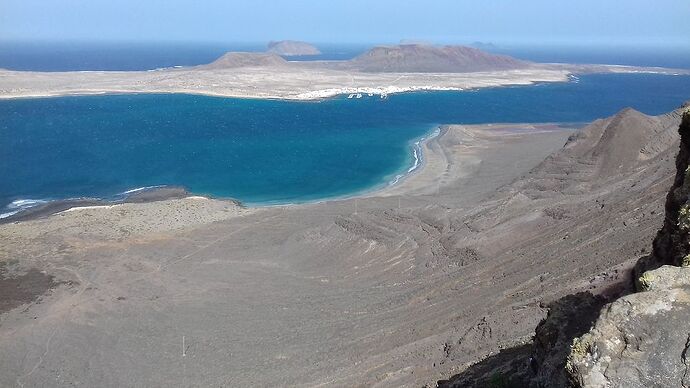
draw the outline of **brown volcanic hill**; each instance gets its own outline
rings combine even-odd
[[[258,67],[281,66],[287,65],[289,63],[277,54],[269,53],[239,52],[228,52],[216,60],[206,65],[199,66],[196,68],[209,69],[221,69],[247,67]]]
[[[511,186],[531,198],[540,198],[555,193],[575,194],[606,184],[612,179],[644,167],[659,157],[668,157],[677,146],[678,138],[676,131],[681,115],[681,109],[657,116],[650,116],[628,108],[609,118],[597,120],[574,133],[560,151],[551,155],[523,179],[516,182]]]
[[[475,48],[460,46],[434,46],[413,44],[411,45],[385,46],[376,47],[350,61],[351,65],[358,70],[370,72],[470,72],[517,69],[527,67],[530,63],[507,56],[491,54]]]
[[[277,54],[283,56],[301,56],[318,55],[322,53],[314,46],[305,42],[289,40],[285,40],[281,41],[273,41],[269,42],[267,52]]]
[[[515,278],[524,273],[526,280],[521,284],[515,279],[508,299],[519,295],[519,299],[534,300],[549,307],[554,322],[545,321],[537,330],[534,342],[504,350],[501,354],[490,357],[448,380],[440,381],[440,387],[488,386],[496,377],[498,371],[506,386],[563,386],[565,360],[574,336],[583,335],[598,314],[599,307],[632,287],[631,270],[639,257],[650,252],[651,240],[663,221],[664,197],[676,174],[675,156],[679,145],[678,129],[683,108],[658,116],[649,116],[631,109],[626,109],[609,118],[598,120],[574,133],[562,148],[551,155],[527,174],[501,189],[486,205],[461,221],[468,231],[459,228],[445,243],[451,246],[472,246],[483,259],[485,265],[503,276]],[[449,357],[461,365],[467,361],[465,354],[449,352]],[[509,325],[497,322],[490,325],[494,332],[505,329]],[[677,225],[676,218],[671,217],[667,225]],[[509,289],[494,282],[496,289]]]

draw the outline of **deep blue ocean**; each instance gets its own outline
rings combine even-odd
[[[239,51],[260,52],[266,50],[266,43],[99,43],[77,42],[16,42],[0,40],[0,68],[31,71],[129,70],[146,70],[177,66],[190,66],[210,63],[228,51]],[[655,66],[690,69],[690,47],[575,46],[499,45],[479,48],[495,53],[509,55],[522,59],[539,62],[584,63],[612,64],[642,66]],[[289,57],[288,60],[347,60],[365,52],[375,44],[332,44],[314,43],[323,52],[319,56]]]
[[[250,204],[299,202],[351,194],[385,184],[414,165],[412,142],[431,132],[441,123],[538,122],[586,122],[611,115],[628,105],[650,115],[668,112],[690,98],[690,76],[629,75],[586,75],[573,82],[484,89],[460,92],[435,92],[392,95],[387,99],[365,97],[358,100],[341,97],[314,102],[293,102],[209,97],[189,95],[113,95],[4,100],[0,102],[0,213],[8,212],[27,199],[53,200],[80,197],[108,198],[131,189],[160,185],[181,185],[198,194],[235,198]]]
[[[146,70],[177,66],[191,66],[210,63],[229,51],[262,52],[266,50],[266,44],[253,43],[231,44],[209,43],[161,43],[157,44],[145,43],[97,43],[63,42],[59,43],[33,42],[0,42],[0,68],[29,71],[70,71],[103,70],[121,71]],[[370,46],[358,45],[332,45],[320,44],[321,56],[289,57],[288,60],[343,60],[350,59],[366,51]]]

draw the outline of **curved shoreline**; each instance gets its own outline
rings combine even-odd
[[[427,135],[423,136],[413,143],[412,148],[413,152],[413,156],[415,160],[413,165],[407,169],[407,171],[401,174],[397,174],[393,180],[389,182],[387,186],[376,191],[384,190],[393,186],[401,184],[412,175],[424,169],[426,160],[424,152],[424,148],[427,143],[438,137],[442,136],[445,132],[444,126],[436,126],[436,128]]]
[[[401,173],[395,174],[393,179],[387,179],[382,183],[349,193],[306,200],[274,203],[268,202],[247,202],[228,197],[218,197],[196,194],[181,186],[172,186],[160,185],[131,189],[108,198],[76,198],[52,200],[36,200],[42,202],[37,206],[23,210],[0,219],[0,225],[42,218],[74,209],[85,209],[97,207],[108,207],[131,203],[147,203],[188,198],[201,198],[231,204],[241,208],[256,209],[305,206],[357,199],[411,195],[420,194],[420,188],[429,189],[422,181],[427,180],[439,181],[438,171],[428,171],[430,158],[434,158],[435,162],[449,162],[447,152],[453,152],[446,143],[456,143],[462,147],[473,147],[480,143],[471,139],[477,128],[481,130],[491,129],[493,136],[503,136],[518,135],[522,134],[506,128],[521,127],[530,127],[529,133],[548,132],[554,129],[538,129],[545,127],[559,127],[560,124],[548,123],[526,124],[496,124],[489,123],[466,126],[450,125],[435,125],[424,135],[409,142],[414,160],[412,164],[404,166]],[[457,143],[458,133],[463,133],[459,136],[470,136]],[[473,153],[468,149],[466,157],[474,158]],[[410,182],[417,177],[422,177],[420,182]],[[453,136],[446,140],[452,131]],[[433,142],[434,150],[429,147]],[[458,158],[457,154],[450,158]],[[436,191],[441,186],[436,185]]]
[[[31,220],[48,216],[73,209],[111,206],[128,203],[143,203],[185,198],[196,197],[229,202],[241,207],[254,208],[263,208],[308,205],[371,196],[401,184],[412,175],[423,170],[425,166],[424,146],[428,142],[442,135],[443,131],[441,126],[433,126],[432,130],[420,137],[410,141],[411,148],[414,160],[412,166],[403,166],[403,172],[395,174],[394,179],[350,193],[302,201],[282,202],[275,203],[242,201],[231,197],[218,197],[193,193],[183,186],[173,185],[157,185],[134,188],[114,195],[109,198],[85,197],[58,199],[34,199],[24,198],[15,200],[5,208],[6,212],[0,214],[0,224]],[[13,206],[19,202],[27,202],[36,204],[25,208]]]

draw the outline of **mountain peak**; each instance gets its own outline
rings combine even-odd
[[[222,69],[247,67],[283,66],[289,63],[279,55],[272,53],[240,52],[229,52],[209,64],[200,66],[205,69]]]
[[[530,63],[507,56],[491,54],[476,48],[464,46],[435,46],[415,43],[390,46],[378,46],[357,57],[351,61],[354,67],[362,71],[373,72],[436,72],[443,73],[488,71],[518,69],[526,67]]]

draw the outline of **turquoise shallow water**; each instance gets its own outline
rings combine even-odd
[[[315,102],[295,102],[233,99],[186,95],[121,95],[23,99],[0,101],[0,209],[21,205],[23,199],[61,199],[86,196],[107,198],[134,188],[158,185],[182,185],[194,193],[235,198],[253,204],[300,202],[355,193],[390,181],[413,164],[411,143],[443,123],[538,122],[583,122],[610,115],[629,105],[648,114],[659,114],[672,110],[690,97],[690,76],[632,75],[584,75],[574,82],[456,92],[413,93],[389,96],[386,101],[375,97],[349,100],[343,97]]]

